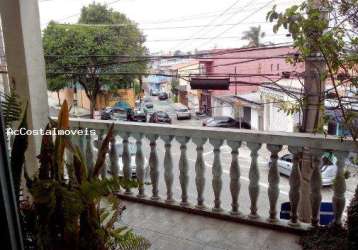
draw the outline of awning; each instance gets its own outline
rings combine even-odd
[[[191,89],[195,89],[214,90],[228,90],[229,88],[230,82],[230,78],[209,78],[205,77],[207,78],[191,78],[190,82],[191,88]]]

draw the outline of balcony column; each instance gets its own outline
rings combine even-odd
[[[19,96],[23,105],[28,101],[28,110],[27,121],[29,129],[37,129],[44,128],[48,122],[49,113],[47,91],[47,85],[45,75],[45,66],[39,17],[38,0],[0,0],[0,13],[2,21],[2,26],[4,34],[4,41],[9,81],[15,83],[16,92]],[[41,136],[30,136],[28,148],[26,154],[26,167],[31,177],[38,169],[38,160],[36,157],[40,152]]]
[[[206,143],[207,139],[205,138],[201,138],[197,137],[199,138],[192,138],[193,143],[196,144],[197,158],[195,164],[195,169],[196,175],[195,179],[197,192],[198,196],[197,197],[197,203],[196,208],[203,209],[205,208],[204,202],[204,198],[205,178],[205,163],[203,153],[203,145]]]
[[[173,172],[173,163],[171,151],[171,144],[174,137],[175,136],[171,136],[167,135],[168,136],[162,136],[162,138],[165,143],[165,147],[164,166],[164,177],[166,185],[167,191],[167,198],[165,202],[170,203],[174,202],[172,189],[174,177]]]
[[[334,194],[332,200],[334,214],[334,218],[333,222],[337,225],[341,225],[342,223],[342,216],[344,209],[346,200],[345,199],[346,185],[344,169],[345,167],[345,161],[348,154],[347,152],[337,151],[334,152],[337,157],[337,171],[335,181],[334,190]]]
[[[136,156],[135,160],[136,164],[136,174],[138,182],[139,182],[138,193],[137,197],[140,198],[144,198],[145,196],[145,190],[144,185],[145,181],[144,156],[142,149],[142,142],[143,134],[141,133],[137,133],[139,134],[133,134],[133,136],[136,140],[136,148],[137,148],[136,152]]]
[[[230,169],[230,188],[232,199],[232,209],[230,213],[233,215],[239,215],[239,203],[238,203],[240,188],[241,188],[240,177],[240,169],[238,157],[239,155],[239,149],[241,145],[241,141],[228,141],[227,144],[231,147],[232,151],[231,150],[232,159]]]
[[[189,181],[188,168],[188,164],[187,153],[186,155],[187,148],[186,144],[187,144],[190,138],[188,137],[176,137],[177,141],[181,144],[180,148],[181,152],[179,162],[179,172],[180,170],[179,178],[182,192],[181,199],[181,205],[183,206],[187,206],[188,204],[188,185]]]
[[[270,222],[274,222],[278,221],[277,216],[277,202],[279,194],[279,185],[280,177],[277,166],[278,154],[281,150],[283,146],[279,145],[267,144],[267,148],[271,153],[270,160],[271,158],[271,163],[268,175],[268,184],[269,182],[268,194],[270,206],[269,218],[268,221]]]
[[[116,133],[114,133],[111,139],[110,144],[109,159],[110,157],[110,169],[113,177],[114,176],[119,176],[119,166],[118,162],[119,158],[116,145]]]
[[[320,149],[311,149],[312,154],[313,158],[312,164],[313,170],[311,180],[311,192],[310,196],[311,202],[311,207],[312,211],[311,222],[312,226],[317,226],[319,225],[320,215],[320,207],[322,198],[321,191],[322,184],[321,173],[321,158],[323,151]]]
[[[147,136],[150,142],[150,148],[151,148],[149,160],[150,175],[152,187],[152,195],[151,199],[154,200],[159,200],[160,198],[158,192],[159,194],[158,187],[159,177],[158,162],[158,158],[156,148],[156,140],[158,139],[158,135],[156,135],[152,134]]]
[[[100,151],[103,141],[104,134],[104,130],[102,129],[98,129],[97,131],[96,129],[97,135],[97,145],[95,145],[96,147],[96,155],[95,153],[96,160],[97,162],[98,152]],[[101,177],[102,179],[106,178],[107,174],[107,169],[106,162],[105,160],[104,166],[101,171]]]
[[[94,154],[93,153],[93,149],[92,138],[90,134],[89,134],[87,135],[86,136],[86,163],[89,175],[92,175],[93,171],[94,164],[93,161]]]
[[[250,155],[251,157],[251,161],[249,173],[249,188],[248,186],[251,203],[251,207],[250,208],[251,212],[249,216],[249,218],[255,219],[259,217],[257,213],[257,204],[260,187],[259,186],[259,180],[260,176],[259,173],[257,160],[258,158],[258,151],[262,145],[259,143],[248,142],[247,145],[248,147],[251,151]]]
[[[222,212],[220,196],[222,188],[222,167],[220,157],[220,148],[223,144],[223,140],[219,139],[209,139],[210,143],[213,145],[214,149],[214,158],[212,170],[213,179],[212,180],[212,184],[215,198],[214,201],[214,206],[213,211],[216,212]]]
[[[290,189],[289,193],[289,197],[291,209],[290,217],[291,217],[289,224],[289,225],[294,226],[299,226],[298,215],[298,206],[300,199],[300,190],[301,174],[299,164],[300,159],[300,155],[302,151],[302,149],[298,147],[289,146],[288,148],[289,152],[293,154],[293,164],[291,174],[289,178]]]
[[[131,161],[131,157],[129,151],[129,140],[128,142],[129,137],[129,133],[121,133],[120,136],[122,137],[123,141],[123,151],[122,155],[123,171],[124,178],[129,181],[132,177]],[[130,188],[126,188],[125,194],[132,194],[132,192]]]

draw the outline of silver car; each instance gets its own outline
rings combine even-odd
[[[184,119],[191,119],[191,113],[190,111],[186,106],[179,103],[177,103],[176,105],[175,103],[175,108],[177,119],[177,120]]]
[[[327,164],[322,166],[321,167],[322,186],[330,186],[333,184],[336,174],[337,170],[337,166],[334,164]],[[293,155],[291,154],[286,154],[278,159],[277,164],[279,173],[286,176],[290,176],[291,174],[293,163]],[[271,162],[270,161],[269,166],[271,166]]]

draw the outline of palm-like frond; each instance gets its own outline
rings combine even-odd
[[[12,126],[13,122],[18,121],[21,117],[22,110],[21,103],[18,96],[13,89],[10,92],[10,94],[6,94],[2,92],[0,92],[1,104],[1,106],[3,114],[5,126],[8,128]]]

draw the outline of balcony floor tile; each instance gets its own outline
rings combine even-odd
[[[147,238],[152,244],[151,249],[156,250],[162,249],[167,250],[242,250],[284,249],[297,250],[302,248],[297,244],[298,236],[282,232],[241,224],[235,223],[189,214],[182,212],[125,201],[127,208],[123,214],[122,222],[132,228],[137,233]]]

